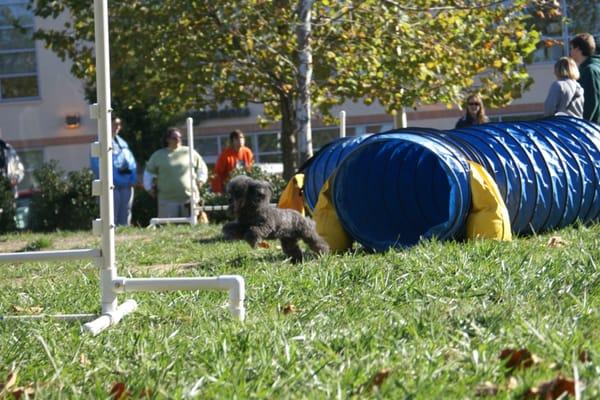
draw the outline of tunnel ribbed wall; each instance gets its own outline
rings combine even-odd
[[[468,159],[481,164],[495,180],[507,207],[513,233],[528,233],[563,227],[577,221],[588,222],[598,220],[600,213],[600,127],[583,120],[567,117],[555,117],[536,121],[486,124],[446,131],[418,128],[402,129],[365,137],[347,138],[332,143],[315,156],[305,170],[306,180],[305,196],[310,207],[314,207],[320,188],[332,172],[337,171],[333,183],[333,201],[344,228],[364,246],[378,250],[415,244],[421,238],[437,237],[443,239],[460,236],[469,212],[470,200]]]

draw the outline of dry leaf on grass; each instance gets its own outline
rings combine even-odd
[[[297,307],[292,304],[287,304],[282,308],[282,312],[285,314],[288,314],[297,312]]]
[[[530,388],[524,395],[525,399],[533,399],[554,400],[560,398],[565,393],[575,397],[575,383],[573,379],[560,376],[551,381],[545,382],[535,387]]]
[[[87,366],[90,365],[90,362],[87,356],[83,353],[81,353],[79,357],[79,364],[83,366]]]
[[[265,241],[262,241],[258,243],[257,246],[261,248],[269,249],[271,247],[269,243]]]
[[[530,351],[525,348],[519,349],[506,348],[501,351],[500,357],[499,355],[500,360],[504,361],[505,365],[509,372],[511,372],[519,368],[525,369],[530,367],[535,364],[538,364],[540,361],[539,357],[533,355]]]
[[[499,389],[499,385],[491,382],[487,381],[483,383],[478,385],[475,390],[475,395],[479,397],[491,396],[495,396],[498,393]]]
[[[31,385],[24,387],[17,387],[15,388],[10,390],[9,392],[12,396],[13,399],[18,400],[22,398],[30,398],[34,397],[35,393],[35,388]]]
[[[379,388],[392,372],[391,368],[386,368],[379,371],[375,374],[371,380],[371,386],[370,384],[371,389],[375,388]]]
[[[43,311],[43,307],[40,306],[22,307],[15,305],[11,305],[11,307],[15,312],[23,314],[39,314]]]
[[[586,363],[591,362],[591,357],[588,351],[586,350],[580,350],[579,355],[579,361],[583,362],[581,363]]]
[[[547,243],[547,247],[556,248],[565,246],[569,244],[569,242],[563,239],[559,236],[554,236],[550,237]]]
[[[3,390],[8,390],[16,384],[17,376],[17,371],[14,371],[9,373],[7,377],[5,382],[0,382],[0,392],[5,391]]]
[[[114,384],[113,385],[111,389],[110,394],[110,395],[113,400],[123,400],[127,399],[131,396],[131,392],[128,391],[124,382],[118,382]]]

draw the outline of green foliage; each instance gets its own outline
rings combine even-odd
[[[49,248],[51,247],[53,243],[52,238],[48,237],[38,237],[27,243],[27,244],[21,251],[25,252],[36,251]]]
[[[328,122],[332,122],[331,108],[348,100],[363,100],[368,104],[378,100],[390,112],[401,108],[435,103],[460,104],[480,75],[480,89],[490,106],[506,105],[519,96],[532,82],[524,66],[531,60],[539,39],[539,34],[528,26],[525,0],[490,5],[489,1],[451,2],[440,0],[406,0],[394,1],[362,0],[338,1],[292,0],[271,1],[241,0],[223,2],[167,0],[115,0],[110,2],[110,29],[112,93],[128,107],[145,108],[149,114],[175,116],[191,109],[215,108],[226,101],[235,107],[253,103],[264,104],[263,123],[281,120],[284,176],[290,177],[296,165],[292,159],[298,125],[295,107],[300,89],[298,60],[302,51],[297,42],[298,15],[296,10],[300,1],[310,1],[312,16],[311,50],[314,72],[310,88],[312,103],[317,115]],[[38,30],[36,35],[60,56],[72,59],[74,74],[85,79],[93,86],[95,67],[92,48],[94,34],[93,9],[86,0],[32,0],[34,12],[43,17],[56,17],[67,7],[74,19],[58,31]]]
[[[133,226],[144,227],[148,226],[150,219],[156,217],[158,213],[157,199],[146,192],[143,187],[135,186],[134,189],[134,195],[132,209],[132,220],[131,222]]]
[[[93,173],[87,168],[80,171],[73,171],[66,174],[58,166],[58,162],[54,160],[34,171],[34,177],[40,186],[39,191],[33,194],[30,205],[30,217],[29,225],[32,230],[39,231],[91,229],[92,221],[99,216],[98,200],[91,195],[91,185],[93,178]]]
[[[3,176],[0,176],[0,234],[3,233],[13,231],[16,229],[14,217],[15,217],[16,207],[15,199],[10,182],[10,180]]]
[[[287,183],[280,174],[273,174],[267,173],[257,166],[253,166],[249,171],[244,168],[238,168],[231,172],[231,178],[240,175],[246,175],[254,179],[261,180],[269,182],[273,191],[271,202],[276,204],[279,200],[279,198]],[[201,189],[200,194],[205,205],[227,205],[229,201],[225,193],[215,193],[211,191],[209,185],[204,185]],[[213,211],[208,214],[210,222],[222,222],[228,218],[226,211]]]
[[[218,225],[188,226],[176,225],[154,230],[132,228],[117,232],[116,253],[119,277],[190,277],[238,274],[245,278],[247,317],[243,325],[231,318],[227,309],[228,293],[201,290],[119,294],[119,303],[132,297],[139,305],[138,309],[95,338],[81,333],[80,323],[44,319],[33,321],[4,319],[0,325],[0,375],[5,383],[10,371],[18,368],[16,386],[35,389],[35,398],[61,398],[72,399],[109,398],[114,383],[123,382],[130,398],[273,399],[476,399],[476,387],[487,381],[498,384],[498,394],[488,398],[521,399],[528,388],[562,375],[578,374],[585,399],[600,399],[600,285],[600,225],[571,227],[537,236],[516,238],[512,243],[479,240],[467,242],[426,242],[410,249],[370,255],[361,251],[309,260],[299,266],[287,263],[273,240],[269,249],[252,249],[244,242],[223,242]],[[100,312],[98,267],[88,260],[60,262],[23,262],[16,268],[4,268],[0,286],[0,315],[21,314],[13,306],[24,308],[43,307],[44,314]],[[502,348],[526,348],[542,360],[537,365],[515,371],[509,376],[499,357]],[[61,248],[96,247],[97,238],[86,232],[48,234]],[[0,245],[14,247],[33,240],[34,234],[19,234]],[[571,243],[557,249],[545,245],[554,234]],[[390,375],[374,388],[374,377],[386,369]],[[586,362],[578,357],[582,350],[590,354]]]

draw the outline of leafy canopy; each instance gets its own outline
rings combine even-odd
[[[314,0],[312,7],[312,44],[314,74],[311,89],[313,107],[323,116],[327,116],[331,106],[352,99],[362,99],[368,104],[378,100],[390,111],[406,106],[436,103],[457,104],[481,76],[480,88],[490,105],[503,105],[518,97],[531,82],[525,68],[539,39],[538,33],[527,29],[526,1],[501,2],[479,1],[474,2],[421,0],[409,1],[352,0],[342,1]],[[217,106],[228,101],[234,106],[255,103],[265,104],[264,120],[279,120],[282,116],[281,99],[294,100],[297,94],[297,69],[298,49],[296,45],[297,0],[240,0],[221,2],[202,0],[111,0],[109,4],[112,83],[112,94],[132,106],[146,106],[157,112],[176,114],[191,109]],[[73,60],[73,73],[93,84],[95,73],[93,50],[93,10],[88,0],[38,0],[33,2],[34,13],[43,17],[56,17],[67,8],[73,18],[58,30],[38,30],[37,34],[59,55]]]

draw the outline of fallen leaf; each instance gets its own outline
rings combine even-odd
[[[586,363],[591,362],[591,357],[588,351],[586,350],[580,350],[579,355],[579,359],[582,363]]]
[[[17,376],[17,371],[15,371],[9,373],[5,382],[4,383],[0,382],[0,391],[4,390],[8,390],[13,386],[16,384]]]
[[[126,388],[126,384],[122,382],[118,382],[114,384],[113,385],[110,392],[110,396],[115,400],[123,400],[128,398],[132,395],[131,394]]]
[[[29,314],[38,314],[42,312],[44,308],[40,306],[22,307],[15,305],[11,305],[11,306],[13,310],[14,311],[18,313]]]
[[[390,368],[385,368],[376,373],[371,380],[371,388],[379,388],[387,378],[388,378],[392,371]]]
[[[27,399],[28,398],[34,397],[35,393],[35,389],[33,386],[29,385],[30,386],[22,387],[17,387],[9,391],[10,395],[16,400],[18,400],[22,398],[23,397]]]
[[[533,399],[554,400],[560,398],[565,393],[575,397],[575,382],[571,379],[560,376],[555,379],[541,384],[536,387],[532,387],[526,392],[524,397],[527,399]]]
[[[292,304],[286,304],[288,305],[284,306],[282,310],[284,314],[288,314],[297,312],[297,308]]]
[[[499,385],[496,384],[489,381],[487,381],[483,383],[478,385],[475,390],[475,395],[481,397],[489,396],[493,396],[497,394],[499,389]]]
[[[262,241],[258,243],[257,246],[261,248],[269,249],[271,247],[269,243],[265,241]]]
[[[90,363],[90,362],[87,356],[83,353],[81,353],[79,357],[79,361],[80,365],[84,366],[88,366]]]
[[[513,376],[510,376],[507,381],[506,383],[506,387],[508,391],[511,391],[516,389],[519,385],[518,379]]]
[[[525,348],[519,349],[506,348],[501,351],[499,358],[504,361],[507,369],[511,372],[516,369],[519,368],[525,369],[530,367],[535,364],[538,364],[540,361],[539,357],[532,355],[530,351]]]
[[[569,242],[563,239],[559,236],[554,236],[550,237],[547,243],[547,247],[555,248],[562,247],[569,244]]]

